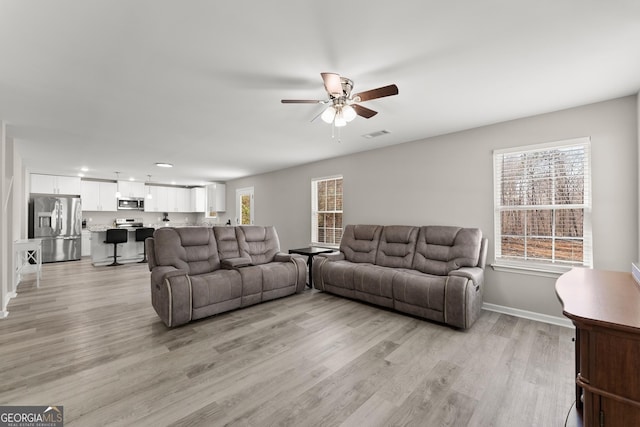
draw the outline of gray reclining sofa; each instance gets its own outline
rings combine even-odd
[[[386,307],[460,328],[469,328],[480,315],[484,288],[484,269],[486,260],[487,242],[479,229],[442,226],[406,226],[346,225],[338,253],[318,255],[313,264],[314,286],[320,290]]]
[[[275,227],[249,226],[233,227],[216,227],[160,228],[155,231],[153,238],[146,239],[145,243],[151,275],[151,294],[152,304],[158,315],[167,326],[172,327],[219,313],[301,292],[305,289],[306,275],[306,264],[303,257],[281,253]]]

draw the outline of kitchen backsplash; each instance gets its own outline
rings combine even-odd
[[[162,219],[163,217],[162,213],[158,212],[126,211],[112,212],[90,211],[83,211],[83,219],[86,223],[87,228],[94,226],[107,225],[113,225],[116,218],[128,218],[141,219],[144,226],[149,226],[163,223]],[[193,213],[169,213],[168,217],[170,221],[167,225],[195,225],[203,223],[205,218],[203,214]],[[212,225],[217,223],[214,218],[208,218],[206,222]]]

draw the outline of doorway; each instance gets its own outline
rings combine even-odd
[[[252,187],[236,189],[236,224],[241,225],[254,225],[254,188]]]

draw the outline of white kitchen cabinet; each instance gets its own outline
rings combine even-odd
[[[186,188],[177,188],[177,193],[176,212],[191,212],[191,194],[190,189]]]
[[[157,186],[148,186],[147,184],[145,194],[146,192],[144,207],[144,212],[158,212],[157,205]]]
[[[81,181],[81,188],[82,210],[85,211],[117,211],[117,200],[116,196],[117,187],[114,182],[90,181]]]
[[[206,209],[206,192],[205,188],[201,187],[195,187],[191,189],[191,212],[204,213]]]
[[[163,212],[169,212],[169,187],[158,186],[156,190],[157,192],[157,205],[158,211]]]
[[[167,212],[177,212],[177,188],[173,187],[166,187],[166,195],[167,193],[166,202],[166,207],[164,211]]]
[[[191,212],[190,199],[190,190],[186,188],[172,187],[167,187],[167,208],[166,212]]]
[[[81,233],[81,256],[90,256],[91,254],[91,233],[89,230],[83,229]]]
[[[30,178],[31,180],[31,193],[53,194],[76,195],[81,194],[81,181],[79,177],[59,176],[55,175],[35,174],[31,174]]]
[[[216,217],[218,212],[222,212],[226,211],[226,185],[219,183],[214,183],[206,186],[206,210],[205,217]]]
[[[161,187],[155,186],[147,186],[147,194],[151,195],[150,199],[148,196],[145,200],[144,209],[145,212],[160,212],[159,205],[159,194],[158,189]]]
[[[145,211],[150,212],[168,212],[169,203],[168,198],[168,187],[160,186],[147,186],[147,192],[151,194],[151,198],[145,198]]]
[[[127,181],[118,181],[118,189],[121,194],[121,198],[145,198],[145,184],[141,182]]]
[[[147,186],[147,191],[153,197],[145,199],[145,211],[150,212],[178,212],[182,213],[193,212],[191,189],[178,187],[156,186]]]

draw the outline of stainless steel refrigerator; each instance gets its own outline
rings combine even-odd
[[[81,224],[82,218],[81,199],[77,196],[37,195],[32,194],[29,203],[29,237],[42,239],[42,262],[51,262],[75,260],[79,260],[81,256]]]

